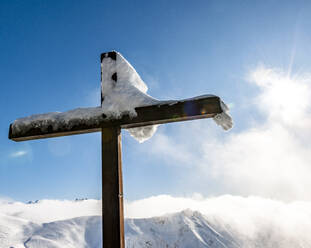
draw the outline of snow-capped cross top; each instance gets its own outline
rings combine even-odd
[[[152,97],[147,94],[148,87],[133,67],[119,52],[114,51],[112,52],[102,54],[101,60],[102,78],[102,108],[105,114],[110,118],[119,118],[126,113],[130,116],[136,116],[137,114],[134,108],[145,106],[170,102],[175,102],[173,101],[160,101]],[[132,136],[140,142],[142,142],[150,138],[156,132],[156,125],[146,126],[147,127],[132,128],[128,130]],[[213,118],[218,125],[222,126],[224,130],[229,130],[232,126],[232,120],[229,114],[228,115],[229,109],[221,100],[221,107],[223,112],[218,114]]]

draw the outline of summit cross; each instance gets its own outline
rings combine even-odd
[[[135,109],[136,115],[125,113],[117,118],[111,118],[104,113],[102,106],[105,99],[102,86],[101,106],[90,108],[81,108],[61,113],[57,112],[38,115],[34,115],[29,117],[18,119],[10,125],[9,134],[9,139],[16,141],[21,141],[64,136],[94,132],[101,132],[102,152],[102,216],[103,224],[102,228],[103,248],[125,248],[124,233],[123,192],[122,178],[121,145],[121,129],[127,129],[167,123],[207,118],[216,117],[220,115],[224,112],[223,104],[219,97],[208,95],[183,100],[173,101],[160,101],[155,104],[137,107]],[[107,70],[105,60],[113,61],[117,62],[118,56],[117,52],[114,51],[101,54],[101,85],[105,84]],[[118,83],[118,73],[117,63],[112,63],[112,68],[108,69],[113,72],[108,80],[113,80],[114,84]]]

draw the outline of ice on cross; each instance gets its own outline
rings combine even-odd
[[[118,52],[114,52],[110,57],[108,52],[104,58],[102,58],[102,96],[103,100],[102,104],[102,108],[105,114],[110,118],[120,118],[125,114],[132,116],[136,116],[135,108],[139,107],[168,102],[169,101],[160,101],[152,97],[147,94],[148,87],[130,63]],[[142,142],[152,137],[156,130],[156,125],[128,129],[131,135],[140,142]],[[232,126],[232,120],[228,112],[229,108],[222,102],[221,103],[223,113],[217,114],[214,118],[215,122],[226,130],[230,129]]]
[[[132,117],[137,115],[135,108],[160,103],[160,102],[147,94],[148,88],[139,75],[129,62],[119,53],[115,51],[113,58],[107,56],[102,59],[102,96],[103,100],[102,104],[102,108],[105,114],[110,118],[121,118],[125,113]],[[156,125],[147,126],[145,127],[127,129],[133,137],[140,142],[142,142],[152,137],[156,130],[157,126]]]
[[[116,56],[113,60],[111,57],[104,57],[101,64],[102,68],[102,98],[103,96],[102,108],[107,116],[110,116],[115,118],[119,118],[126,113],[132,116],[136,116],[135,108],[137,107],[155,104],[157,104],[159,101],[153,98],[147,94],[148,87],[143,81],[136,71],[124,57],[120,53],[116,52]]]

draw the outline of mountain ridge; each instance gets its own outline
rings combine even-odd
[[[194,200],[164,197],[160,196],[132,203],[126,203],[126,215],[134,218],[125,218],[125,234],[126,248],[193,248],[235,248],[239,247],[246,248],[311,248],[311,238],[308,232],[311,227],[311,203],[304,202],[283,203],[267,199],[252,197],[246,198],[231,196]],[[18,202],[1,202],[0,207],[0,248],[101,248],[102,219],[99,214],[101,210],[101,202],[97,200],[74,201],[64,200],[42,200],[29,204]],[[155,214],[163,213],[166,208],[167,214]]]

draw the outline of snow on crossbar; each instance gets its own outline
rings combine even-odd
[[[56,112],[38,115],[34,115],[24,118],[18,119],[10,125],[9,138],[15,141],[20,141],[63,136],[101,131],[101,128],[119,126],[122,128],[131,128],[157,124],[162,124],[166,123],[214,117],[223,112],[220,97],[209,95],[199,97],[176,101],[164,101],[154,105],[139,107],[135,108],[137,115],[133,116],[125,113],[118,119],[114,119],[105,115],[101,107],[87,108],[80,108],[61,113]]]

